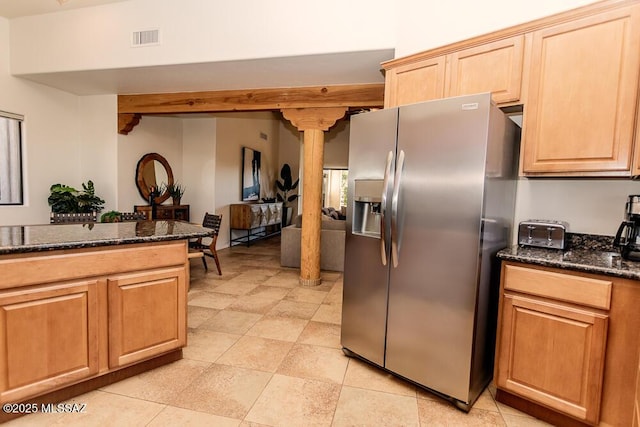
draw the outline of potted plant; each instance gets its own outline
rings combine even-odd
[[[69,186],[62,184],[55,184],[50,187],[50,194],[48,198],[48,203],[54,213],[81,213],[100,212],[104,205],[105,201],[99,197],[95,195],[94,183],[90,180],[86,184],[82,183],[83,190],[81,191]]]
[[[110,223],[121,222],[121,212],[113,210],[102,214],[101,217],[100,221],[103,223]]]
[[[295,201],[298,197],[298,193],[290,194],[298,187],[299,179],[294,182],[292,176],[290,166],[286,163],[281,167],[280,176],[282,181],[276,179],[276,185],[279,191],[277,194],[277,200],[283,203],[283,208],[282,225],[285,226],[290,224],[291,220],[292,211],[288,205],[288,203]]]
[[[186,190],[184,186],[181,184],[177,183],[173,183],[166,186],[166,190],[172,198],[174,206],[175,205],[180,205],[181,199]]]

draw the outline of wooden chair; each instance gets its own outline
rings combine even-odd
[[[97,212],[84,213],[50,213],[50,224],[63,224],[78,223],[82,224],[87,223],[93,223],[97,222]]]
[[[202,226],[206,228],[211,228],[213,231],[212,240],[209,245],[203,243],[201,238],[199,238],[195,241],[189,242],[190,258],[197,257],[202,257],[205,270],[208,270],[208,266],[205,257],[206,256],[214,258],[219,275],[221,275],[221,270],[218,256],[216,250],[216,244],[222,219],[222,215],[218,215],[205,213]]]

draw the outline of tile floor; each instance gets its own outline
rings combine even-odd
[[[85,413],[49,414],[33,414],[8,422],[7,426],[190,426],[521,426],[542,426],[547,424],[494,401],[492,388],[484,392],[468,415],[455,409],[452,405],[408,383],[393,377],[360,361],[343,356],[340,344],[342,274],[334,272],[322,272],[323,283],[317,287],[301,287],[298,283],[299,270],[279,267],[279,238],[275,237],[249,247],[239,246],[219,251],[223,275],[218,277],[213,260],[206,275],[200,259],[192,259],[188,314],[188,345],[181,360],[77,397],[68,402],[86,404]]]

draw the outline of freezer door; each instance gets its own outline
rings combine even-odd
[[[386,358],[386,368],[420,384],[465,402],[469,394],[479,262],[479,250],[490,95],[451,98],[401,107],[399,112],[398,153],[404,157],[404,163],[397,168],[394,221],[395,241],[391,244],[397,248],[397,266],[391,266],[390,277]]]
[[[352,116],[350,128],[348,202],[346,226],[345,259],[341,343],[344,348],[380,366],[384,366],[385,335],[386,330],[388,267],[389,248],[390,198],[393,181],[398,109],[388,109]]]

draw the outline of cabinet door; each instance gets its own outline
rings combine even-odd
[[[638,84],[638,72],[640,65],[640,35],[639,4],[541,30],[533,33],[529,90],[524,110],[523,139],[524,148],[523,169],[524,174],[550,173],[557,175],[629,175]]]
[[[98,281],[90,280],[47,286],[39,286],[0,293],[0,399],[2,403],[19,401],[27,397],[44,393],[70,384],[98,373]]]
[[[502,318],[496,378],[498,387],[574,417],[596,424],[599,418],[607,328],[607,316],[596,312],[578,309],[561,304],[507,294],[503,295]]]
[[[386,75],[385,98],[385,108],[442,98],[444,97],[445,59],[444,55],[439,57],[424,60],[414,63],[387,70]]]
[[[263,212],[260,205],[253,205],[252,207],[251,205],[250,227],[248,228],[256,228],[261,226],[263,222]]]
[[[449,68],[447,72],[448,84],[447,96],[456,96],[487,92],[491,92],[495,103],[511,103],[519,100],[520,96],[522,80],[524,41],[523,35],[452,53],[449,58]]]
[[[185,267],[142,272],[110,277],[107,282],[109,307],[108,312],[109,336],[109,364],[111,368],[125,365],[157,355],[186,345],[186,274]]]

